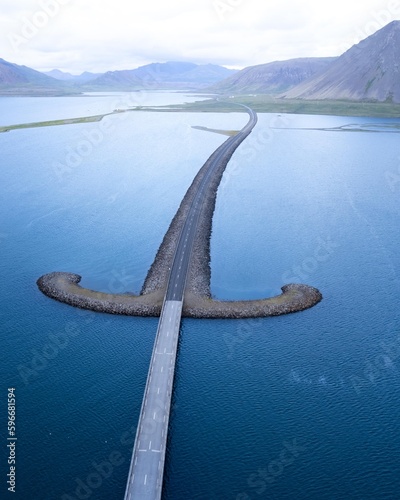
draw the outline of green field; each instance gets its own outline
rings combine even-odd
[[[392,118],[400,118],[400,104],[363,102],[337,101],[314,101],[279,99],[264,95],[251,96],[243,95],[221,101],[214,98],[180,105],[174,105],[151,107],[139,106],[123,110],[115,110],[111,113],[86,117],[10,125],[6,126],[0,126],[0,133],[20,129],[55,126],[82,123],[99,122],[105,116],[126,112],[150,111],[155,112],[219,112],[223,113],[232,112],[245,112],[244,108],[236,107],[235,103],[247,105],[259,113],[281,113],[350,116]],[[200,129],[227,135],[235,135],[238,131],[208,129],[204,127],[195,127]]]
[[[84,123],[100,122],[104,117],[110,115],[125,112],[117,110],[113,112],[105,114],[83,117],[74,118],[39,122],[28,123],[5,126],[0,126],[0,133],[8,132],[14,130],[30,128],[34,128],[56,126]]]
[[[275,98],[269,95],[238,95],[233,98],[229,98],[219,102],[215,99],[210,99],[203,101],[199,101],[178,106],[166,106],[162,109],[173,111],[210,112],[237,112],[241,110],[234,107],[229,103],[238,103],[247,105],[259,113],[281,113],[304,114],[327,115],[396,118],[400,118],[400,104],[369,102],[339,101],[309,101],[297,99],[285,99]],[[163,110],[158,107],[157,111]]]

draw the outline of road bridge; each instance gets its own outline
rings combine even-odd
[[[210,188],[211,180],[221,163],[228,161],[236,149],[251,132],[257,122],[256,112],[244,105],[251,118],[240,132],[226,140],[210,157],[209,166],[198,187],[180,234],[170,272],[167,289],[161,313],[152,354],[139,420],[124,500],[161,500],[168,429],[174,375],[185,287],[187,279],[193,245],[202,209]]]

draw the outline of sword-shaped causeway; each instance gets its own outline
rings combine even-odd
[[[151,359],[135,442],[125,496],[125,500],[156,500],[161,499],[170,410],[176,357],[177,352],[184,293],[188,274],[190,259],[200,217],[214,171],[218,169],[221,161],[232,154],[231,149],[236,149],[252,130],[257,121],[256,114],[249,109],[250,121],[239,134],[227,140],[217,151],[206,172],[198,186],[179,237],[169,277],[167,291],[162,309]]]
[[[124,500],[161,500],[170,410],[181,319],[182,316],[200,318],[241,318],[274,316],[303,310],[312,307],[323,298],[316,288],[300,284],[283,285],[281,295],[266,299],[250,301],[217,301],[210,298],[210,241],[212,221],[217,191],[224,171],[233,153],[251,132],[257,122],[257,115],[253,110],[243,105],[250,117],[249,121],[241,131],[226,140],[210,157],[200,170],[186,194],[166,234],[155,259],[149,271],[140,296],[101,293],[79,286],[81,277],[75,274],[54,272],[43,276],[38,280],[39,289],[50,297],[74,306],[107,313],[146,316],[160,316],[142,403]]]

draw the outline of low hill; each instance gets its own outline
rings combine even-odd
[[[285,61],[279,61],[248,67],[212,86],[206,89],[211,92],[222,93],[247,93],[278,94],[295,86],[314,75],[326,69],[336,58],[299,58]]]
[[[394,21],[351,48],[330,65],[325,71],[304,82],[285,93],[281,97],[314,100],[344,100],[389,102],[400,103],[400,21]]]

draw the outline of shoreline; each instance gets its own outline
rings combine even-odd
[[[300,114],[354,117],[365,117],[388,119],[400,119],[400,104],[348,101],[312,101],[288,99],[279,99],[266,95],[251,96],[244,95],[236,96],[228,101],[220,101],[213,98],[194,102],[175,105],[155,106],[140,106],[124,109],[119,109],[105,114],[65,119],[53,120],[0,126],[0,133],[23,129],[48,127],[84,123],[100,122],[105,117],[120,113],[137,112],[186,113],[239,113],[244,111],[240,109],[232,109],[232,105],[236,105],[240,102],[249,106],[259,113]],[[192,128],[227,135],[234,135],[237,131],[210,129],[206,127],[193,125]],[[360,132],[366,132],[363,130],[356,130]]]

